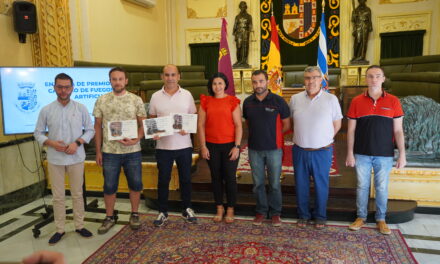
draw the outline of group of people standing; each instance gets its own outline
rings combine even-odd
[[[213,193],[217,211],[213,218],[213,222],[233,223],[237,196],[236,172],[240,153],[243,132],[242,117],[246,120],[248,131],[248,148],[256,205],[256,214],[252,224],[259,226],[269,217],[273,226],[281,226],[282,201],[281,180],[284,134],[293,127],[293,156],[298,216],[297,225],[302,228],[311,222],[319,229],[326,227],[326,212],[329,189],[329,174],[332,162],[334,137],[341,127],[342,114],[338,99],[320,88],[323,77],[319,67],[311,66],[304,70],[305,90],[292,96],[289,105],[285,100],[268,89],[268,74],[261,70],[253,71],[251,79],[254,93],[245,99],[241,111],[239,99],[226,93],[229,86],[228,78],[222,73],[215,73],[208,81],[208,95],[201,95],[198,113],[198,136],[202,158],[207,160],[211,173]],[[106,216],[97,234],[104,234],[115,225],[114,209],[119,179],[120,169],[124,169],[130,191],[131,214],[129,224],[133,230],[139,229],[140,223],[138,211],[142,186],[142,162],[140,140],[144,135],[142,121],[148,117],[141,98],[125,90],[128,80],[125,70],[117,67],[110,70],[109,77],[113,91],[99,97],[94,106],[93,115],[95,119],[94,129],[86,107],[70,99],[74,83],[71,77],[63,73],[55,77],[54,89],[58,99],[43,108],[40,113],[34,135],[39,143],[48,147],[47,155],[49,175],[52,185],[56,232],[49,240],[49,244],[56,244],[64,235],[65,208],[64,199],[64,173],[69,173],[76,232],[85,238],[93,234],[84,227],[84,205],[82,195],[85,153],[83,144],[88,143],[95,135],[96,163],[103,168]],[[385,79],[383,71],[379,66],[371,66],[367,71],[368,90],[354,99],[349,109],[347,166],[355,166],[358,179],[358,194],[357,198],[358,218],[349,228],[354,231],[360,229],[366,222],[371,167],[375,173],[376,200],[377,208],[376,218],[380,232],[384,234],[390,233],[385,221],[388,176],[392,167],[395,141],[400,152],[396,167],[400,168],[406,165],[402,121],[403,112],[398,99],[382,90],[381,86]],[[163,137],[155,136],[158,174],[158,215],[153,224],[158,227],[168,222],[168,198],[172,167],[176,161],[179,178],[182,207],[182,217],[189,223],[197,224],[197,218],[191,206],[191,179],[192,145],[190,136],[185,130]],[[150,118],[167,116],[171,113],[195,114],[197,110],[191,93],[179,86],[180,74],[178,66],[166,64],[161,75],[164,84],[161,90],[154,93],[149,104],[148,114]],[[138,138],[109,140],[108,123],[117,120],[138,120]],[[312,211],[310,204],[310,182],[312,178],[315,192],[315,202]],[[226,209],[223,197],[226,193]],[[266,177],[269,186],[266,191]]]

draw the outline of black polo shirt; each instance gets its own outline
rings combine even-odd
[[[281,120],[290,117],[289,107],[283,98],[273,93],[269,90],[269,92],[265,98],[261,101],[257,99],[255,93],[245,99],[243,105],[243,116],[247,121],[249,131],[248,144],[250,149],[261,151],[262,150],[273,150],[282,148],[283,144],[282,122]]]
[[[385,156],[387,157],[394,156],[394,140],[393,119],[401,117],[404,115],[399,99],[397,97],[385,92],[376,101],[368,95],[368,91],[357,96],[352,100],[347,116],[350,119],[356,119],[356,123],[354,147],[354,153],[357,154],[372,156]]]

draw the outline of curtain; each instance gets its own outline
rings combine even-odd
[[[423,37],[426,31],[427,30],[419,30],[415,31],[406,31],[400,32],[382,33],[380,34],[381,40],[381,59],[392,58],[406,57],[417,56],[423,55]]]
[[[191,65],[205,65],[205,78],[209,78],[218,71],[219,44],[219,42],[215,43],[205,43],[189,44],[190,48],[191,58]]]

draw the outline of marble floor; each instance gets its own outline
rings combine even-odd
[[[105,235],[97,235],[96,231],[104,214],[87,212],[85,226],[95,234],[92,238],[84,239],[74,232],[73,222],[70,215],[66,224],[66,234],[60,242],[53,246],[48,246],[48,239],[56,231],[53,223],[46,226],[41,229],[41,234],[38,238],[34,238],[32,230],[34,224],[38,222],[41,216],[44,202],[51,204],[51,196],[47,196],[43,199],[40,199],[0,216],[0,263],[13,262],[20,262],[23,257],[28,255],[37,250],[52,250],[64,253],[68,262],[74,264],[82,262],[110,238],[118,232],[128,220],[130,211],[129,199],[119,199],[116,205],[116,209],[120,211],[118,224]],[[406,223],[394,225],[390,225],[390,227],[399,229],[403,234],[417,261],[423,264],[436,264],[440,263],[440,215],[416,214],[413,221]],[[139,211],[144,213],[151,212],[143,203]],[[339,225],[347,225],[347,222],[339,222],[333,221],[328,224]],[[103,200],[98,198],[98,207],[103,208]],[[283,219],[283,221],[294,221],[294,219]],[[69,200],[66,204],[71,204]]]

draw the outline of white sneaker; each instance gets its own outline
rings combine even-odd
[[[168,218],[169,217],[165,214],[161,212],[160,212],[157,218],[153,222],[154,226],[159,227],[163,225],[167,222]]]
[[[197,219],[194,212],[191,208],[187,208],[182,214],[182,216],[188,223],[197,224]]]

